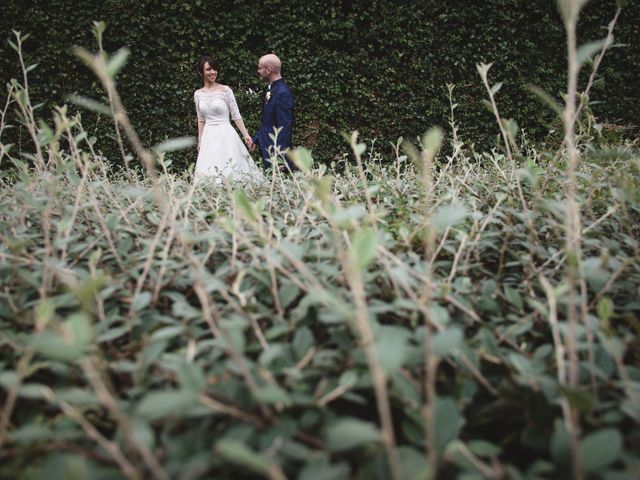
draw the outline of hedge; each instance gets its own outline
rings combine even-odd
[[[107,22],[104,45],[109,54],[126,45],[132,51],[129,61],[118,77],[118,86],[128,110],[144,141],[151,145],[166,138],[196,133],[192,91],[202,85],[194,69],[195,58],[207,52],[217,56],[221,64],[221,81],[233,88],[250,131],[258,127],[262,87],[254,67],[260,54],[274,51],[284,60],[283,74],[292,88],[297,101],[294,143],[312,148],[316,157],[325,161],[337,158],[346,150],[341,133],[359,129],[362,139],[377,139],[376,145],[387,152],[398,137],[413,138],[433,125],[448,126],[449,112],[446,83],[454,83],[460,133],[467,143],[490,145],[498,131],[491,115],[480,103],[485,96],[475,65],[481,61],[494,63],[490,78],[504,83],[498,98],[503,117],[513,118],[535,138],[543,138],[554,118],[526,88],[532,82],[559,98],[566,78],[564,30],[554,1],[494,0],[479,2],[337,1],[313,2],[236,0],[230,1],[121,0],[87,1],[81,7],[69,0],[34,0],[28,4],[13,0],[3,6],[0,31],[9,40],[12,29],[33,35],[25,44],[27,62],[39,64],[29,75],[33,98],[46,103],[40,114],[45,118],[52,105],[63,103],[72,92],[98,99],[105,98],[92,74],[70,51],[75,44],[95,50],[97,44],[90,31],[94,20]],[[640,115],[637,75],[640,70],[640,9],[637,2],[630,2],[621,15],[615,33],[617,42],[627,46],[613,49],[606,56],[599,76],[605,81],[592,92],[596,117],[618,125],[635,124]],[[581,14],[579,43],[602,38],[615,11],[615,0],[592,0]],[[86,112],[82,114],[85,127],[95,132],[99,148],[120,161],[110,137],[111,121]],[[0,74],[2,82],[21,77],[15,52],[5,40],[0,46]],[[187,153],[175,164],[182,168],[194,159]]]

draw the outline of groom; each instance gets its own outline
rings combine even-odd
[[[281,76],[281,68],[282,64],[279,58],[273,54],[268,54],[261,57],[258,62],[257,72],[261,79],[268,83],[262,106],[262,120],[261,127],[253,138],[249,148],[253,151],[258,144],[265,168],[271,168],[271,162],[274,157],[284,159],[286,168],[292,170],[293,164],[287,159],[286,150],[292,147],[292,132],[294,101],[291,91]],[[276,137],[276,129],[279,129]]]

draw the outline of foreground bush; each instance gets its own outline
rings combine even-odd
[[[1,383],[4,389],[2,469],[6,475],[47,476],[53,467],[87,478],[149,478],[248,478],[260,473],[273,478],[386,478],[390,459],[396,458],[405,478],[424,478],[429,471],[516,478],[565,477],[570,468],[570,445],[561,408],[564,401],[580,421],[581,468],[588,473],[637,472],[638,368],[639,263],[638,153],[620,148],[612,159],[584,161],[579,171],[578,194],[582,219],[578,296],[569,298],[563,273],[568,261],[564,246],[562,171],[547,176],[548,162],[533,149],[527,154],[530,168],[519,171],[528,212],[524,212],[505,155],[462,153],[441,161],[431,183],[402,155],[386,166],[373,151],[359,169],[348,166],[339,175],[324,166],[256,186],[193,185],[188,175],[161,174],[155,183],[113,173],[91,149],[77,122],[60,114],[49,148],[57,153],[44,171],[21,170],[16,178],[3,180],[1,201],[2,248],[0,258]],[[578,308],[577,323],[567,317],[572,303]],[[308,164],[308,152],[299,151],[299,163]]]

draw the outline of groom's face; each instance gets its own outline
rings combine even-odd
[[[257,72],[258,74],[263,81],[269,81],[270,72],[270,68],[266,66],[262,63],[258,61]]]

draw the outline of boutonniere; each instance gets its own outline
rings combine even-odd
[[[267,103],[270,100],[271,96],[271,91],[267,91],[266,96],[265,96]]]

